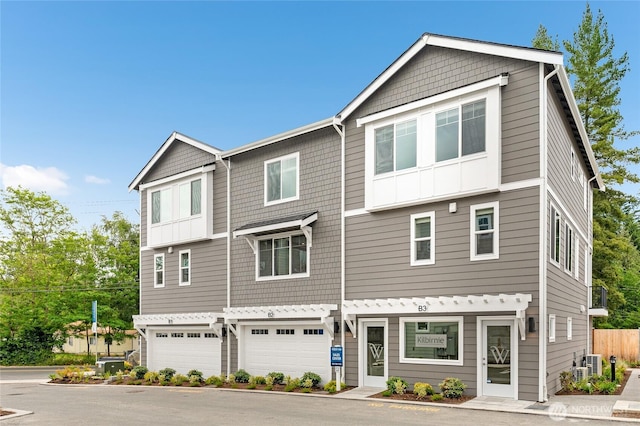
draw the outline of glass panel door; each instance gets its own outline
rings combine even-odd
[[[513,322],[508,320],[504,321],[483,321],[483,360],[482,364],[483,372],[483,395],[494,396],[514,397],[514,381],[516,365],[511,363],[514,358],[514,349],[513,334],[514,327]]]
[[[364,358],[364,385],[369,386],[384,387],[386,384],[386,363],[387,353],[386,342],[385,323],[381,322],[364,323],[364,346],[363,350]]]

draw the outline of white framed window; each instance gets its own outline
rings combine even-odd
[[[584,211],[588,211],[588,194],[590,186],[586,177],[583,176],[583,207]]]
[[[470,207],[471,231],[470,240],[471,244],[470,257],[472,261],[480,260],[499,259],[499,202],[492,202],[483,204],[473,205]]]
[[[178,184],[178,219],[182,219],[201,214],[202,199],[201,178]],[[169,222],[173,220],[173,206],[172,202],[173,196],[173,187],[159,189],[151,192],[151,224],[159,224]]]
[[[580,266],[579,268],[580,260],[580,241],[578,236],[576,233],[575,238],[575,246],[574,250],[575,256],[574,254],[575,263],[573,271],[574,271],[574,278],[579,281]]]
[[[267,238],[261,238],[256,242],[258,243],[256,272],[257,280],[265,280],[304,277],[309,277],[309,255],[310,247],[307,246],[307,240],[305,235],[301,233],[295,233],[293,234],[282,234],[270,236]]]
[[[550,260],[559,267],[560,261],[560,252],[561,230],[561,217],[559,213],[555,207],[551,204],[551,210],[550,217],[551,215],[550,238]]]
[[[587,287],[589,283],[590,262],[589,249],[587,245],[585,243],[584,256],[584,261],[583,282]]]
[[[575,181],[577,173],[577,163],[575,150],[571,146],[570,157],[570,167],[571,179]]]
[[[201,214],[201,205],[202,201],[201,190],[201,179],[197,179],[192,181],[185,183],[179,185],[179,218],[185,218]]]
[[[154,287],[158,288],[165,286],[165,256],[162,252],[162,254],[154,254]]]
[[[74,340],[72,336],[69,336],[67,342],[68,345],[73,345]]]
[[[191,254],[190,250],[183,250],[179,252],[179,286],[186,286],[190,285],[191,277]]]
[[[270,205],[299,199],[299,152],[274,159],[268,160],[264,162],[264,201],[265,205]]]
[[[463,317],[458,316],[450,317],[414,317],[400,318],[399,330],[400,340],[400,363],[451,365],[463,365]]]
[[[435,264],[435,212],[428,212],[411,215],[411,266]]]
[[[375,175],[416,167],[417,157],[417,120],[413,119],[404,122],[394,123],[381,127],[375,129]]]
[[[567,340],[572,340],[572,326],[573,324],[572,317],[567,317]]]
[[[435,117],[436,123],[435,146],[436,151],[435,156],[437,162],[449,160],[485,151],[486,123],[486,100],[482,99],[474,102],[460,105],[454,108],[436,113]]]
[[[89,339],[89,344],[92,345],[96,345],[96,337],[94,336],[90,336]]]
[[[548,338],[549,342],[555,342],[556,336],[556,315],[554,314],[549,314],[548,331]]]
[[[574,247],[575,241],[574,232],[572,228],[567,221],[565,224],[565,239],[564,268],[566,273],[573,274],[574,266]]]

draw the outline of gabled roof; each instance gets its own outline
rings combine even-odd
[[[222,152],[219,149],[207,144],[175,131],[174,131],[153,156],[133,180],[128,187],[130,191],[137,189],[142,180],[169,148],[176,141],[185,143],[214,155],[218,155]]]

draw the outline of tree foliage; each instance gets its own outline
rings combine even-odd
[[[61,346],[66,335],[78,333],[68,326],[75,321],[90,322],[91,300],[99,300],[99,321],[116,335],[131,325],[131,314],[137,313],[138,301],[137,271],[138,265],[138,229],[117,212],[111,219],[103,218],[103,222],[89,233],[80,233],[74,230],[75,221],[66,207],[44,193],[37,193],[18,187],[0,191],[0,299],[0,357],[3,363],[36,363],[51,355],[52,348]]]
[[[541,23],[532,41],[532,45],[534,48],[546,50],[551,51],[560,51],[560,45],[558,41],[558,37],[557,34],[554,40],[548,33],[547,29]]]

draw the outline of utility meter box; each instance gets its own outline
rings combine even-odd
[[[103,374],[108,373],[114,375],[119,371],[124,371],[124,361],[97,361],[96,364],[96,374]]]

